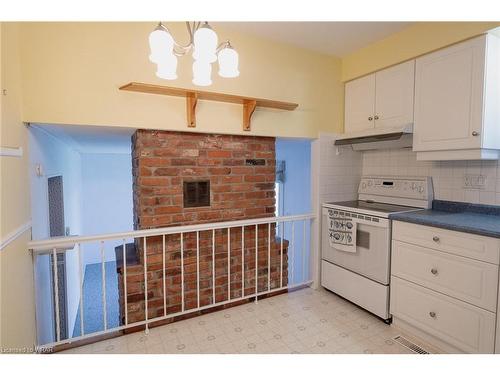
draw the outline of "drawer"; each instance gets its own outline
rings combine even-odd
[[[486,309],[493,312],[497,312],[498,266],[492,264],[470,259],[398,241],[393,241],[392,248],[392,266],[391,271],[393,275]]]
[[[461,256],[496,264],[499,264],[500,241],[499,239],[482,236],[438,228],[397,221],[393,221],[393,228],[392,239],[408,243],[422,246]]]
[[[496,315],[490,312],[409,282],[396,277],[391,277],[391,313],[398,318],[466,353],[494,353],[494,348]]]

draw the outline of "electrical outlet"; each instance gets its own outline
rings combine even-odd
[[[486,185],[486,180],[487,176],[481,175],[465,175],[464,178],[464,188],[467,189],[484,189]]]

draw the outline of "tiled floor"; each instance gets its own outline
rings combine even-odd
[[[308,288],[262,300],[257,303],[251,303],[190,319],[151,329],[146,336],[144,331],[69,350],[63,353],[166,353],[170,354],[191,353],[253,353],[257,354],[302,353],[412,353],[391,339],[400,332],[372,315],[330,292],[314,290]]]

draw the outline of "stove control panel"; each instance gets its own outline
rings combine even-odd
[[[432,186],[432,181],[430,177],[362,177],[360,183],[358,191],[359,194],[393,198],[403,198],[415,200],[432,200],[433,195]]]

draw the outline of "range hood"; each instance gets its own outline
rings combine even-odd
[[[410,124],[400,127],[372,129],[358,132],[353,132],[340,135],[334,142],[335,146],[351,145],[352,149],[358,151],[381,149],[388,149],[412,147],[413,124]]]

